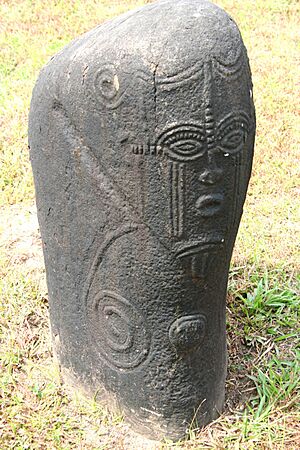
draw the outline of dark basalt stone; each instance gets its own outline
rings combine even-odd
[[[99,389],[110,405],[117,405],[137,431],[151,438],[182,438],[192,422],[202,427],[217,417],[223,407],[226,370],[225,303],[229,263],[241,216],[252,165],[255,125],[251,78],[246,51],[236,24],[223,10],[207,1],[195,0],[163,0],[119,17],[96,28],[73,42],[51,60],[41,72],[34,90],[30,113],[29,141],[47,275],[52,331],[57,354],[64,373],[73,374],[78,383],[95,392]]]

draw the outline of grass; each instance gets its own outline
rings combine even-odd
[[[298,151],[300,140],[299,113],[298,107],[299,91],[297,58],[299,54],[299,18],[300,6],[298,0],[215,0],[231,14],[240,26],[251,62],[258,123],[255,160],[251,182],[231,267],[227,308],[229,364],[226,406],[223,416],[204,430],[190,429],[190,441],[180,444],[160,443],[156,448],[201,449],[298,449],[300,445],[300,408],[299,269],[299,167]],[[105,20],[146,2],[140,1],[52,0],[46,3],[39,0],[11,0],[0,2],[0,104],[1,206],[0,305],[0,449],[102,449],[143,448],[146,444],[132,437],[125,423],[118,417],[113,417],[93,400],[89,400],[80,394],[72,395],[62,383],[53,359],[49,331],[47,295],[35,217],[32,207],[34,193],[27,148],[27,116],[31,92],[39,70],[47,60],[73,38]]]

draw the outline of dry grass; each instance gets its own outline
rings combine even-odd
[[[300,448],[299,411],[299,312],[299,199],[300,189],[298,180],[300,135],[298,101],[299,97],[299,4],[298,0],[221,0],[216,2],[227,10],[239,24],[251,60],[258,123],[256,152],[251,183],[232,264],[228,301],[228,338],[230,363],[228,376],[226,410],[218,420],[201,432],[190,431],[190,441],[182,444],[156,444],[155,448],[240,449],[296,449]],[[39,70],[49,57],[73,38],[109,18],[146,2],[140,1],[51,0],[47,3],[37,0],[5,0],[0,3],[0,87],[1,220],[0,299],[1,366],[0,377],[0,449],[133,449],[151,448],[155,446],[133,436],[120,418],[112,417],[96,403],[79,396],[73,397],[62,384],[53,360],[49,332],[47,296],[37,224],[32,204],[34,195],[27,149],[27,117],[31,91]]]

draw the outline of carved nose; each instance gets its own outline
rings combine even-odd
[[[222,174],[223,173],[221,169],[215,167],[213,168],[204,170],[199,177],[200,182],[207,185],[211,185],[215,184],[219,181],[221,180]]]
[[[222,177],[223,173],[223,169],[219,167],[218,166],[216,162],[216,154],[213,148],[207,151],[207,166],[202,172],[199,177],[200,182],[206,185],[213,185],[220,181]]]

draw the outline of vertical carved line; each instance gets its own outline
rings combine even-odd
[[[243,154],[241,153],[240,152],[238,159],[238,186],[237,193],[239,198],[240,192],[240,178],[242,162],[242,158]]]
[[[182,236],[184,227],[184,195],[185,175],[185,165],[183,164],[179,164],[179,172],[178,193],[178,236]]]
[[[184,197],[185,175],[185,164],[169,161],[169,217],[171,228],[171,235],[177,237],[182,236],[184,227]]]
[[[213,109],[211,103],[211,101],[208,97],[205,111],[205,127],[206,133],[207,145],[208,151],[213,149],[214,147],[214,143],[215,139],[214,132],[215,125],[214,122]]]
[[[239,153],[237,157],[237,161],[236,178],[236,185],[235,200],[234,217],[236,217],[236,212],[238,207],[238,205],[240,198],[240,183],[241,165],[241,153]],[[235,221],[235,225],[238,219],[236,218]]]
[[[173,182],[172,187],[173,191],[172,195],[173,201],[172,209],[173,207],[173,222],[174,236],[178,236],[179,227],[178,200],[179,202],[178,181],[178,165],[177,161],[172,163],[173,167]]]
[[[191,269],[192,277],[197,278],[201,280],[205,279],[208,273],[208,269],[209,269],[212,257],[213,256],[208,253],[204,252],[204,253],[200,252],[193,256],[192,258],[191,265]]]
[[[192,278],[196,278],[198,274],[197,265],[197,260],[196,256],[193,256],[191,259],[191,272]]]
[[[230,216],[230,220],[228,226],[228,232],[234,226],[235,218],[236,203],[236,199],[237,179],[237,156],[232,156],[234,168],[234,182],[232,196],[233,194],[233,199],[232,208]]]
[[[174,235],[174,221],[173,216],[174,218],[173,209],[173,164],[170,160],[169,165],[169,175],[168,173],[169,183],[169,220],[171,227],[171,235]]]
[[[205,127],[207,143],[208,151],[214,148],[214,140],[215,139],[214,132],[215,127],[213,109],[213,87],[214,81],[213,76],[212,67],[211,63],[206,63],[204,69],[204,96],[205,118]]]
[[[234,201],[232,207],[232,213],[230,223],[230,227],[234,227],[237,221],[236,214],[239,199],[240,185],[240,160],[241,158],[239,154],[233,157],[235,169],[234,174],[234,186],[233,193]]]

